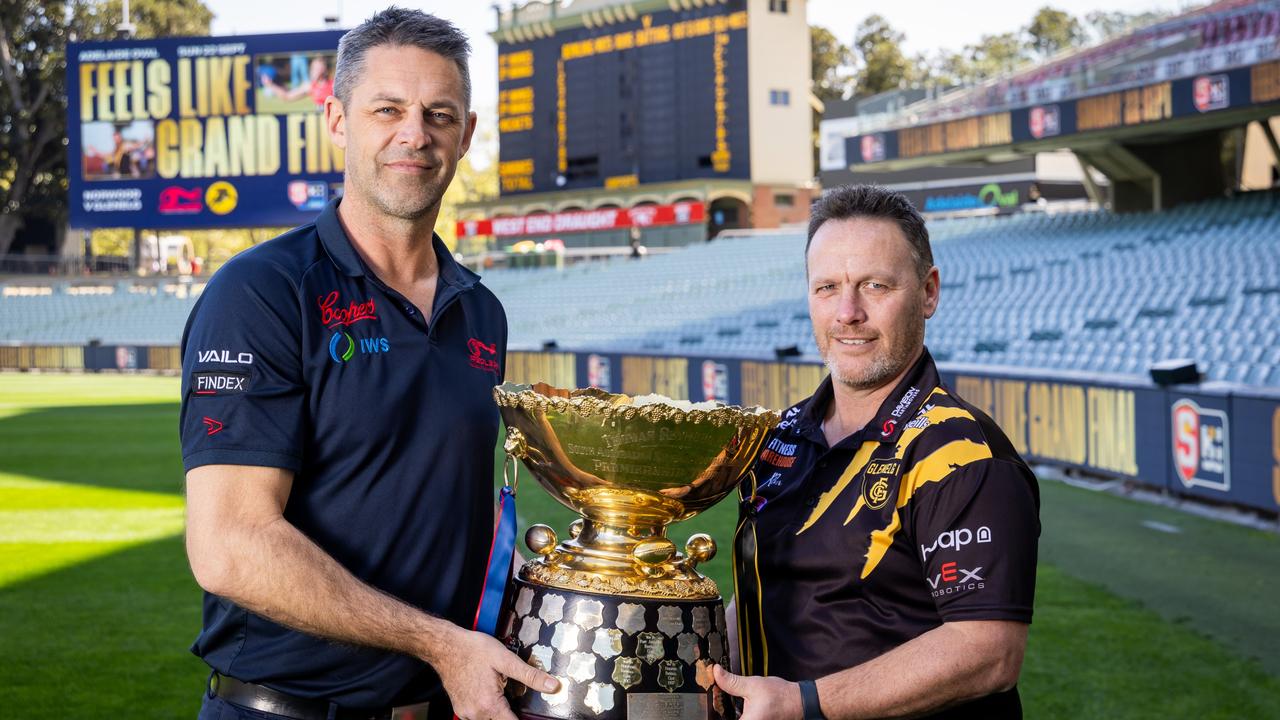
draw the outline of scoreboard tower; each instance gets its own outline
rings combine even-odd
[[[568,246],[624,245],[638,233],[645,245],[678,245],[701,240],[727,227],[771,227],[805,220],[814,186],[810,142],[810,47],[804,0],[576,0],[569,4],[532,0],[498,12],[499,92],[498,106],[500,199],[460,207],[459,235],[492,235],[501,243],[558,237]]]

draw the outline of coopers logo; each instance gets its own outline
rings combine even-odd
[[[371,298],[361,304],[353,301],[344,306],[341,305],[339,292],[335,290],[325,296],[316,298],[320,310],[322,323],[327,327],[349,326],[361,321],[377,319],[375,301]]]
[[[1172,408],[1173,431],[1173,451],[1175,467],[1184,486],[1188,488],[1198,487],[1225,492],[1230,491],[1229,432],[1227,414],[1222,411],[1202,408],[1192,400],[1184,398],[1177,401]]]

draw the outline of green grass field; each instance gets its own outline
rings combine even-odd
[[[193,718],[207,669],[186,650],[199,628],[200,594],[188,571],[182,545],[182,476],[176,431],[177,379],[127,376],[0,374],[0,718]],[[1279,537],[1052,482],[1043,482],[1042,536],[1036,612],[1021,684],[1027,718],[1280,718],[1280,688]],[[671,531],[678,544],[695,531],[711,532],[724,551],[703,569],[728,588],[728,548],[735,509],[727,503]],[[543,493],[522,469],[519,505],[522,521],[546,522],[563,533],[573,516]]]

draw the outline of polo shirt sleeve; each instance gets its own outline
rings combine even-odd
[[[1017,463],[1000,459],[984,459],[964,465],[938,483],[913,512],[915,550],[922,562],[923,581],[944,621],[985,620],[1008,620],[1030,623],[1032,618],[1039,532],[1038,504],[1029,470]]]
[[[301,466],[307,395],[300,356],[301,340],[301,309],[293,281],[273,266],[242,256],[225,265],[210,281],[193,309],[183,336],[182,401],[180,415],[180,430],[185,470],[214,463],[274,467],[297,472]]]

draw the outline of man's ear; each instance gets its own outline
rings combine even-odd
[[[347,145],[345,135],[345,108],[343,104],[337,97],[331,95],[325,99],[324,108],[325,121],[327,130],[334,145],[345,150]]]
[[[464,135],[462,141],[461,150],[458,158],[459,160],[466,155],[469,150],[477,124],[477,115],[474,110],[467,113],[467,125],[464,131]]]
[[[924,290],[925,296],[923,309],[925,318],[928,319],[934,315],[938,306],[940,297],[940,274],[938,268],[935,266],[930,268],[924,283]]]

